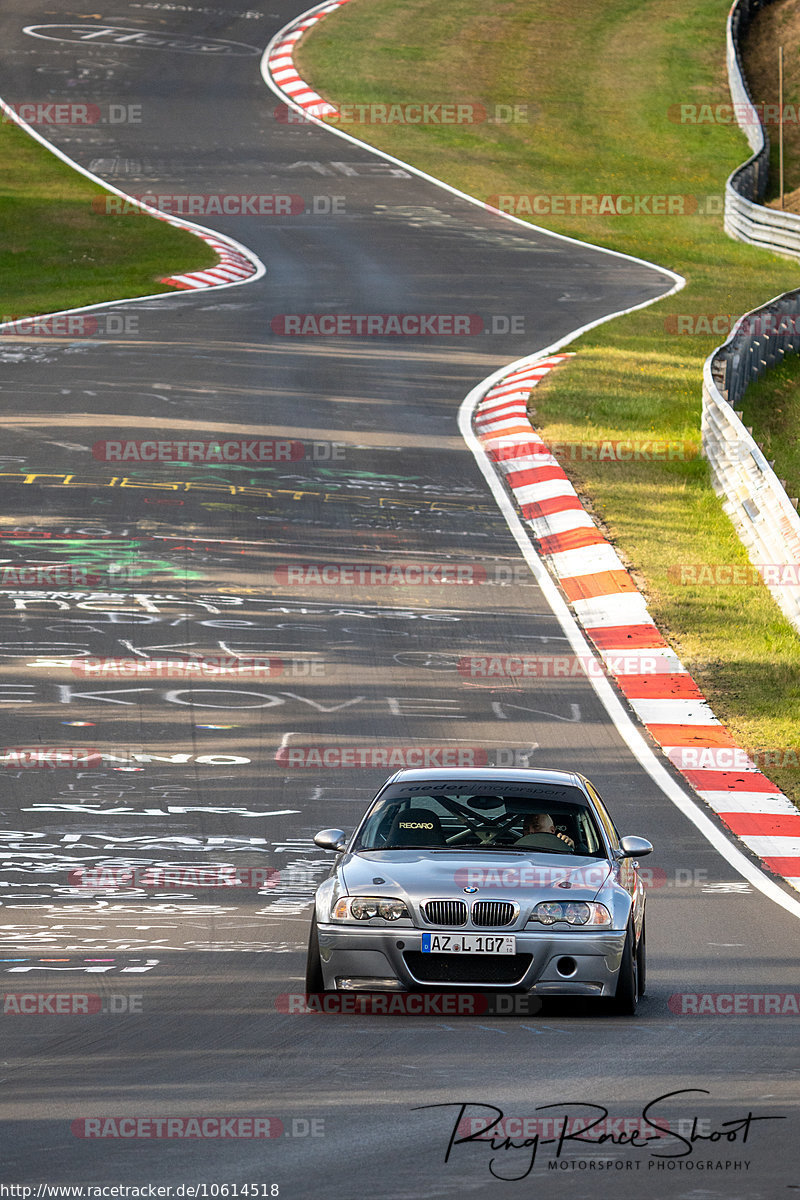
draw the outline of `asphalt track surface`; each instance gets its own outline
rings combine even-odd
[[[601,316],[662,294],[672,283],[663,272],[513,226],[315,127],[282,124],[259,74],[259,52],[300,9],[287,3],[263,12],[229,0],[194,4],[121,3],[101,14],[7,0],[0,15],[0,93],[11,103],[63,100],[141,107],[141,121],[41,128],[76,160],[132,194],[302,195],[309,212],[294,216],[216,216],[196,219],[244,241],[268,266],[256,285],[115,307],[123,322],[90,337],[5,339],[0,347],[2,559],[126,566],[135,577],[110,600],[85,587],[40,595],[0,592],[2,745],[88,747],[108,756],[91,769],[2,770],[2,990],[99,994],[105,1014],[3,1016],[0,1179],[9,1184],[146,1185],[278,1184],[282,1197],[566,1195],[771,1198],[798,1187],[796,1016],[681,1016],[674,993],[794,993],[797,920],[747,885],[662,795],[626,748],[585,679],[536,680],[521,688],[468,688],[455,668],[462,654],[549,649],[566,644],[455,426],[462,397],[490,371]],[[648,910],[649,990],[634,1020],[552,1005],[531,1019],[288,1015],[278,997],[301,990],[311,893],[329,864],[310,839],[323,826],[351,827],[387,773],[383,767],[288,767],[275,759],[280,747],[458,747],[478,761],[576,767],[594,779],[623,829],[655,842]],[[543,1117],[540,1106],[580,1101],[635,1123],[648,1101],[679,1091],[657,1105],[658,1118],[686,1136],[647,1146],[541,1146],[529,1172],[531,1150],[447,1145],[459,1103],[494,1105],[509,1117]],[[181,438],[299,438],[304,458],[256,468],[100,462],[90,448],[101,439]],[[293,314],[478,314],[489,331],[516,316],[518,333],[412,337],[286,337],[274,332],[274,317]],[[85,895],[69,873],[107,863],[279,869],[278,886],[228,893],[218,887]],[[280,567],[318,562],[476,564],[508,586],[323,586],[287,584]],[[160,660],[190,654],[280,657],[285,672],[267,680],[84,679],[72,665],[82,656]],[[78,1138],[73,1123],[89,1117],[276,1117],[285,1132],[272,1139]],[[182,52],[85,37],[99,26],[187,36]],[[47,23],[78,28],[77,40],[38,40],[22,28]],[[198,35],[244,44],[244,53],[186,51]]]

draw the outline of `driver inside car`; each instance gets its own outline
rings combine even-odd
[[[523,820],[523,830],[521,838],[514,844],[518,846],[524,845],[526,839],[530,836],[541,834],[549,834],[558,838],[570,849],[574,851],[576,843],[568,835],[557,830],[551,814],[538,812],[526,814]]]

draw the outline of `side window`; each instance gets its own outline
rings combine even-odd
[[[580,811],[576,818],[579,837],[588,853],[594,855],[601,853],[605,857],[605,851],[598,833],[593,819],[588,811]]]
[[[586,781],[587,790],[596,806],[597,814],[603,826],[612,849],[619,849],[619,836],[611,818],[607,812],[600,796],[590,783]]]

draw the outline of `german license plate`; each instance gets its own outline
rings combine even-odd
[[[475,954],[503,954],[512,955],[516,953],[516,940],[514,935],[482,935],[422,933],[422,953]]]

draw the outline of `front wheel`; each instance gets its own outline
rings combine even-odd
[[[325,989],[322,971],[317,928],[316,915],[314,914],[311,921],[311,926],[308,946],[305,984],[306,994],[312,994],[324,993]]]
[[[645,995],[646,977],[646,954],[645,931],[645,918],[643,917],[641,931],[637,951],[638,987],[639,999]]]
[[[626,1015],[631,1016],[635,1014],[639,995],[639,948],[634,952],[634,929],[632,921],[627,930],[619,972],[617,987],[611,1006],[612,1012],[618,1015]]]

